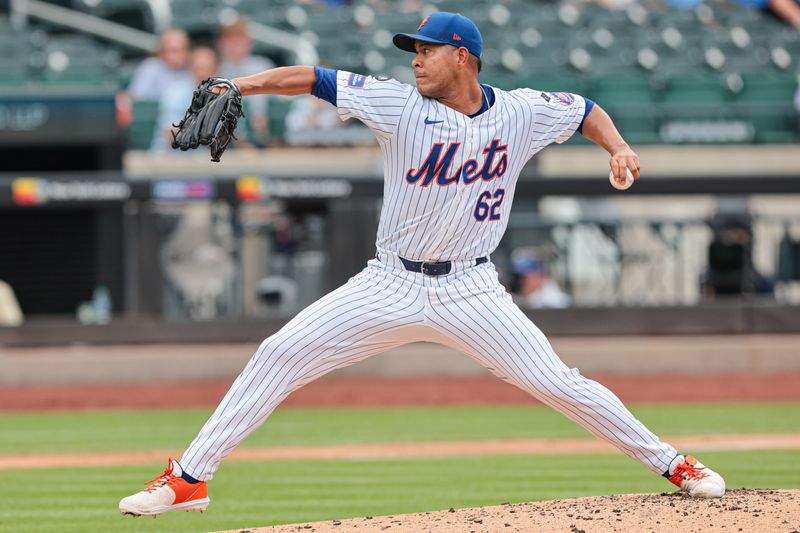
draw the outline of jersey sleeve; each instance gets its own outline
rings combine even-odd
[[[381,79],[341,70],[337,73],[337,106],[340,119],[345,120],[355,118],[362,122],[382,141],[389,140],[397,130],[400,119],[411,92],[411,87],[407,85],[392,79]]]
[[[528,101],[532,107],[533,122],[531,126],[532,140],[531,151],[535,153],[553,142],[562,143],[566,141],[577,131],[582,127],[587,108],[587,102],[582,96],[564,92],[546,92],[529,89],[524,89]]]

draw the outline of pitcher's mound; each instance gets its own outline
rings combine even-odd
[[[313,533],[346,532],[416,533],[427,532],[465,533],[474,532],[555,532],[572,533],[617,532],[634,533],[674,531],[682,533],[733,532],[755,532],[800,533],[800,490],[753,490],[740,489],[729,491],[722,499],[698,500],[679,493],[645,494],[630,494],[494,506],[381,517],[370,517],[239,530],[234,530],[238,533]]]

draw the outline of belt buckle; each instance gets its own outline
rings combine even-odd
[[[444,275],[448,274],[451,269],[451,264],[449,261],[441,262],[431,262],[421,261],[421,272],[425,275],[433,277]]]

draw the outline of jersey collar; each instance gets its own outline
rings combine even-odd
[[[484,113],[486,111],[493,105],[495,101],[495,97],[494,90],[489,86],[484,84],[480,84],[482,92],[482,106],[479,111],[474,114],[467,116],[472,119],[473,119]]]

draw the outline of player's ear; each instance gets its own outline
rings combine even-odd
[[[458,60],[458,64],[461,66],[468,64],[470,52],[464,47],[459,47],[457,50]]]

